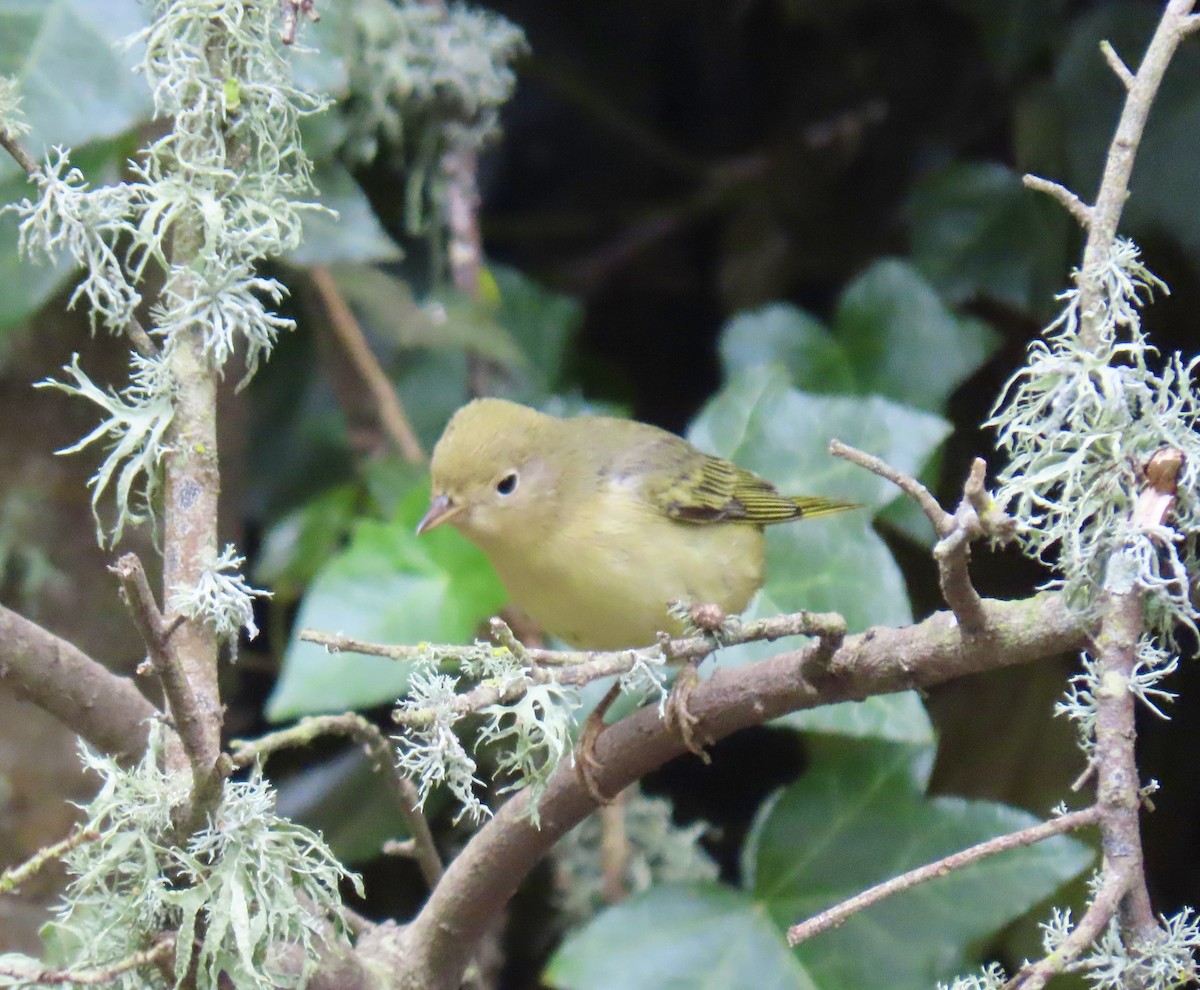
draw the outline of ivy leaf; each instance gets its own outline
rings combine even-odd
[[[721,333],[718,348],[726,375],[731,376],[741,371],[775,365],[787,371],[796,386],[815,393],[853,394],[859,391],[856,371],[845,348],[835,339],[826,326],[812,315],[789,304],[773,303],[754,311],[741,313],[733,317]]]
[[[984,362],[997,344],[996,334],[980,321],[956,316],[912,266],[890,258],[875,263],[846,289],[838,305],[833,332],[848,350],[862,391],[888,397],[920,409],[939,412],[954,389]]]
[[[357,487],[352,484],[343,484],[327,490],[274,522],[265,537],[256,562],[255,580],[267,586],[280,601],[292,601],[299,597],[350,530],[359,498]]]
[[[314,181],[318,190],[316,202],[334,212],[313,211],[306,213],[304,219],[304,239],[296,250],[288,257],[293,263],[307,265],[327,265],[338,262],[368,262],[400,259],[402,252],[381,225],[362,189],[343,165],[332,159],[319,159],[314,170]]]
[[[600,914],[588,925],[570,935],[555,954],[542,978],[559,990],[699,990],[819,990],[817,986],[784,943],[781,936],[750,898],[741,892],[714,883],[683,886],[658,885]]]
[[[944,304],[933,287],[910,264],[893,258],[876,262],[846,288],[838,304],[831,330],[810,315],[790,305],[778,304],[733,319],[722,332],[719,347],[727,377],[768,363],[788,369],[792,385],[813,393],[880,395],[926,411],[939,412],[952,391],[984,362],[998,343],[995,334],[979,321],[957,316]]]
[[[144,81],[129,70],[132,59],[116,48],[118,42],[147,24],[147,8],[136,0],[45,0],[37,4],[0,0],[0,75],[15,77],[22,97],[22,108],[32,131],[21,142],[38,161],[51,146],[78,147],[96,140],[124,134],[151,115],[150,95]],[[7,155],[0,157],[0,177],[8,178],[20,170]]]
[[[502,588],[482,553],[447,526],[417,538],[415,528],[428,503],[428,486],[412,489],[392,521],[362,520],[355,528],[349,546],[319,572],[302,603],[296,621],[296,629],[312,628],[376,642],[416,644],[425,641],[459,643],[471,642],[481,622],[507,600]],[[406,693],[410,665],[373,657],[329,653],[322,647],[293,638],[286,651],[283,671],[267,706],[267,717],[276,722],[307,714],[342,711],[386,703]]]
[[[996,836],[1037,824],[1027,812],[991,802],[924,795],[932,748],[829,739],[809,747],[813,762],[803,777],[765,806],[745,848],[744,871],[747,885],[781,930],[848,898],[874,884]],[[879,973],[887,973],[888,990],[927,990],[934,982],[976,964],[969,948],[1030,909],[1088,866],[1093,853],[1080,842],[1062,836],[977,863],[885,900],[797,948],[797,954],[820,988],[879,986]]]

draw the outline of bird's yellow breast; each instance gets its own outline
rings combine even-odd
[[[618,484],[590,499],[582,512],[497,533],[469,534],[484,549],[514,602],[547,631],[578,648],[611,649],[652,644],[658,632],[681,633],[680,624],[668,614],[667,603],[674,600],[717,604],[730,613],[741,611],[764,581],[764,539],[761,527],[744,521],[699,525],[670,519]]]

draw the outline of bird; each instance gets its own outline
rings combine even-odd
[[[453,414],[431,455],[431,504],[416,528],[418,535],[448,523],[485,553],[513,602],[545,631],[579,650],[612,650],[653,645],[664,632],[675,637],[686,632],[676,602],[716,605],[725,615],[741,612],[765,581],[765,526],[845,511],[857,505],[819,496],[785,495],[764,478],[723,458],[703,452],[681,437],[645,422],[602,416],[559,418],[505,399],[486,397],[473,400]],[[689,749],[704,755],[692,739],[685,705],[675,722]],[[682,691],[697,683],[694,668]]]

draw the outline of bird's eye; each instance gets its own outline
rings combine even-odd
[[[514,470],[505,474],[496,484],[496,490],[499,495],[503,496],[507,496],[511,494],[516,490],[519,478],[517,472]]]

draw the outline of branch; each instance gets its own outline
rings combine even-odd
[[[172,934],[164,934],[149,948],[133,954],[120,961],[88,969],[38,969],[28,970],[0,962],[0,977],[10,978],[25,984],[29,983],[46,985],[66,983],[82,986],[100,985],[114,982],[122,974],[164,961],[174,953],[176,937]]]
[[[829,454],[858,465],[894,484],[915,501],[930,521],[939,536],[944,537],[953,531],[954,523],[953,516],[946,512],[927,488],[916,479],[893,467],[877,457],[835,439],[830,441]]]
[[[360,744],[376,768],[385,774],[412,836],[413,854],[430,889],[438,883],[444,870],[431,830],[420,808],[420,803],[415,787],[405,776],[397,771],[389,742],[379,728],[355,712],[342,715],[307,717],[295,725],[255,740],[233,740],[233,764],[243,768],[281,749],[308,745],[320,736],[328,734],[345,736]]]
[[[1100,50],[1107,63],[1127,91],[1132,88],[1135,81],[1135,77],[1123,60],[1109,41],[1105,39],[1100,42]]]
[[[465,715],[498,703],[510,703],[522,697],[530,685],[552,682],[576,686],[631,671],[639,662],[651,665],[702,659],[722,647],[755,641],[773,641],[790,635],[815,636],[822,647],[813,649],[814,660],[829,654],[845,634],[845,621],[839,614],[800,612],[758,619],[744,624],[734,619],[724,625],[719,635],[704,635],[664,640],[655,646],[613,651],[552,650],[527,647],[519,643],[503,620],[492,619],[493,636],[527,667],[526,681],[510,682],[500,687],[490,681],[454,698],[452,710]],[[433,657],[440,661],[460,661],[477,649],[473,646],[449,645],[411,646],[369,643],[338,635],[305,629],[299,633],[300,640],[317,643],[334,652],[352,652],[406,661]],[[434,715],[426,709],[394,712],[394,720],[403,725],[425,725]]]
[[[65,839],[41,849],[23,863],[6,869],[0,873],[0,894],[11,893],[24,882],[37,873],[49,863],[61,857],[73,849],[88,842],[100,840],[100,833],[91,829],[78,828]]]
[[[1090,631],[1085,620],[1069,611],[1059,595],[1046,593],[1022,602],[983,601],[987,631],[983,637],[966,637],[950,613],[939,612],[919,624],[896,629],[880,628],[847,637],[823,667],[811,663],[821,644],[811,644],[739,669],[721,669],[695,689],[688,702],[704,734],[715,741],[748,726],[761,724],[791,711],[941,683],[971,673],[1029,662],[1083,646]],[[517,794],[477,833],[451,865],[423,909],[404,931],[402,948],[409,963],[398,985],[406,990],[449,990],[457,987],[462,968],[478,939],[541,857],[567,831],[596,808],[571,765],[564,765],[553,775],[539,801],[540,830],[527,817],[528,792]],[[684,743],[664,725],[653,705],[607,728],[597,741],[595,781],[607,793],[615,793],[684,751]]]
[[[157,606],[142,564],[135,553],[125,553],[110,569],[120,580],[123,599],[129,607],[136,627],[146,647],[149,663],[163,686],[173,725],[179,734],[193,774],[192,793],[194,812],[209,807],[220,784],[221,775],[217,769],[220,750],[215,747],[208,713],[203,709],[173,640],[183,623],[177,621],[169,625]]]
[[[1092,806],[1019,831],[996,837],[881,883],[789,929],[787,935],[788,945],[795,946],[831,928],[839,927],[851,916],[889,897],[987,858],[1012,849],[1031,845],[1057,835],[1095,824],[1101,816],[1098,807]]]
[[[1105,162],[1105,167],[1091,216],[1079,279],[1080,340],[1093,350],[1099,341],[1097,321],[1104,312],[1096,272],[1104,265],[1113,245],[1122,211],[1129,194],[1129,181],[1149,113],[1167,67],[1179,43],[1192,29],[1189,17],[1196,0],[1169,0],[1136,74],[1132,76],[1109,45],[1104,56],[1127,88],[1127,96]]]
[[[328,268],[314,265],[309,271],[313,283],[322,300],[334,331],[373,398],[379,421],[400,453],[410,464],[422,464],[426,458],[425,453],[411,425],[395,390],[367,342],[357,321],[338,288]]]
[[[972,584],[969,571],[970,542],[985,537],[1006,541],[1014,532],[1014,523],[992,501],[985,488],[986,462],[981,458],[976,458],[964,487],[964,494],[953,516],[945,511],[930,492],[917,480],[878,458],[836,440],[830,442],[830,453],[860,466],[890,481],[915,500],[930,521],[940,539],[934,549],[933,555],[939,571],[939,585],[944,599],[967,635],[982,635],[985,630],[985,617],[980,596]]]
[[[283,16],[281,32],[281,40],[283,44],[291,46],[295,41],[299,15],[303,14],[309,21],[316,22],[320,20],[320,16],[315,9],[315,0],[283,0]]]
[[[0,145],[16,162],[31,179],[40,169],[37,163],[12,134],[5,130],[0,128]]]
[[[1041,192],[1057,200],[1079,223],[1084,230],[1089,230],[1093,216],[1093,208],[1084,202],[1073,192],[1061,184],[1033,174],[1025,174],[1022,180],[1024,185],[1029,189]]]
[[[160,714],[129,679],[114,674],[78,649],[40,626],[0,605],[0,682],[16,696],[46,711],[98,749],[125,761],[139,757],[145,748],[151,723]],[[168,746],[182,756],[177,736],[168,733]]]
[[[1010,980],[1004,984],[1004,990],[1042,990],[1052,977],[1071,968],[1071,964],[1101,937],[1116,913],[1118,904],[1125,891],[1124,878],[1108,873],[1084,915],[1053,953],[1036,962],[1028,963]]]

